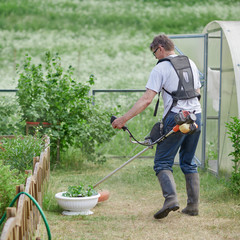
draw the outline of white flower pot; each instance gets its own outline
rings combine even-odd
[[[64,209],[65,210],[61,213],[64,215],[88,215],[93,214],[93,212],[89,210],[93,208],[94,208],[98,202],[98,198],[100,197],[100,194],[91,196],[89,197],[66,197],[61,195],[66,192],[60,192],[56,194],[55,197],[60,207]]]

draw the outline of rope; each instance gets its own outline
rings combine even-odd
[[[49,226],[45,216],[40,206],[36,200],[29,194],[25,192],[21,192],[17,194],[10,204],[9,207],[12,207],[17,199],[18,199],[21,194],[25,194],[26,195],[31,199],[38,209],[44,221],[46,229],[47,229],[48,237],[49,240],[51,240],[51,234]],[[0,225],[2,224],[6,217],[6,211],[0,221]]]

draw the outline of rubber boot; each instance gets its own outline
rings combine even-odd
[[[169,212],[178,210],[179,208],[178,199],[177,201],[176,187],[172,172],[169,170],[161,170],[158,174],[157,176],[159,180],[162,190],[163,195],[165,199],[164,205],[163,206],[154,216],[155,219],[161,219],[165,217],[169,214]]]
[[[189,174],[185,174],[186,185],[187,195],[188,197],[187,202],[187,206],[182,211],[182,213],[194,216],[198,215],[199,211],[198,207],[199,203],[199,190],[200,186],[199,179],[199,174],[197,173],[191,173]]]

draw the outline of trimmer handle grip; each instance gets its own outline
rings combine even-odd
[[[117,117],[113,116],[111,118],[111,125],[116,118],[117,120]],[[128,127],[124,126],[122,128],[124,131],[128,129],[126,128]]]
[[[116,118],[117,120],[117,117],[113,116],[111,116],[111,121],[110,119],[111,123],[111,125]]]

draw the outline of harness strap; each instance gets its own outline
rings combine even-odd
[[[158,109],[159,104],[160,92],[158,94],[158,99],[155,106],[154,115],[152,116],[156,117]]]
[[[165,119],[173,107],[176,106],[178,100],[185,100],[190,99],[196,97],[200,100],[201,95],[197,93],[194,89],[194,83],[192,70],[190,64],[188,57],[187,57],[183,55],[180,55],[176,57],[168,57],[161,59],[157,62],[157,64],[164,61],[170,61],[172,65],[178,76],[179,79],[178,90],[171,93],[165,89],[163,87],[162,89],[167,92],[171,97],[172,95],[173,102],[163,120],[165,120]],[[159,102],[160,92],[158,95],[158,99],[156,104],[154,112],[154,117],[155,115],[156,117],[159,104]]]

